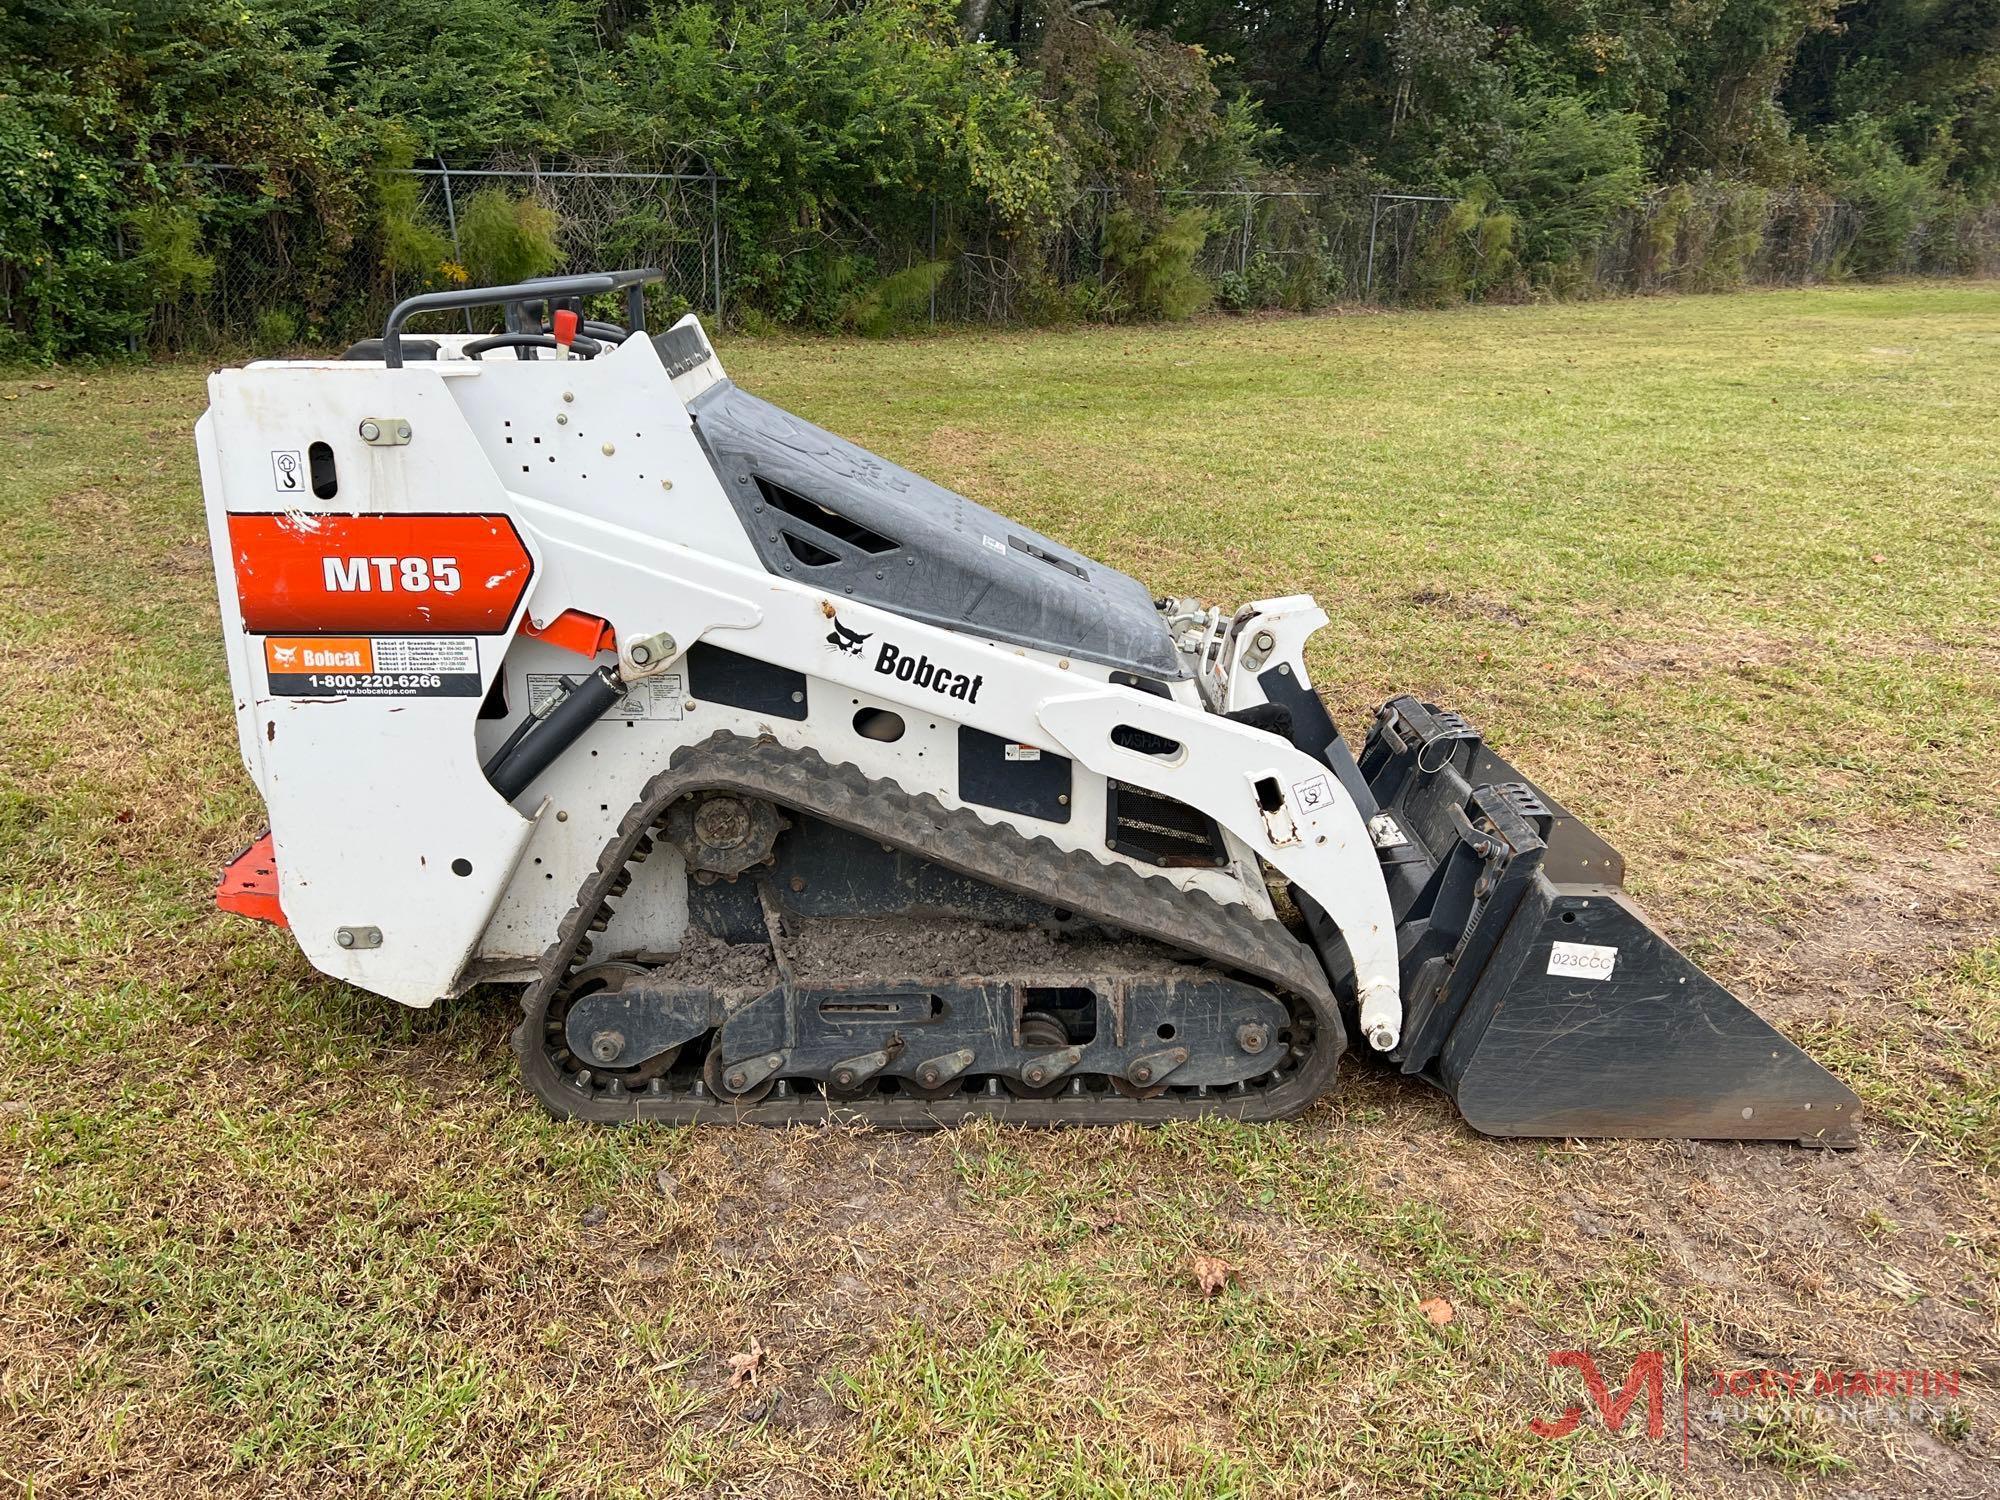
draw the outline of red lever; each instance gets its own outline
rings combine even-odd
[[[576,311],[564,308],[555,310],[553,317],[554,339],[559,347],[566,352],[577,336],[579,325],[579,316]]]

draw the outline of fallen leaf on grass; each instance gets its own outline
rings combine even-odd
[[[44,392],[56,389],[55,383],[50,382],[37,382],[32,384],[32,389]]]
[[[766,1352],[759,1341],[753,1337],[749,1351],[729,1354],[728,1359],[730,1373],[726,1387],[733,1390],[745,1386],[755,1386],[766,1359]]]
[[[1234,1274],[1234,1268],[1219,1257],[1198,1254],[1193,1257],[1192,1268],[1198,1286],[1205,1296],[1217,1296],[1223,1291]]]
[[[1441,1297],[1433,1297],[1418,1303],[1419,1311],[1423,1313],[1430,1324],[1437,1327],[1448,1325],[1455,1319],[1455,1308],[1449,1300]]]

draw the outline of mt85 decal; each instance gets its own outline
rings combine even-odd
[[[446,514],[317,515],[288,513],[229,515],[229,533],[243,628],[253,634],[320,632],[351,634],[437,633],[496,634],[506,632],[533,576],[533,561],[509,517],[502,515]]]

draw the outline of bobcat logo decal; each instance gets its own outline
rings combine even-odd
[[[846,654],[858,656],[862,654],[862,643],[869,639],[872,633],[857,633],[844,626],[835,615],[833,621],[833,628],[826,638],[827,643]]]

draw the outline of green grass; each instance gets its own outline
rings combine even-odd
[[[1792,1476],[1842,1477],[1855,1473],[1856,1464],[1842,1456],[1826,1436],[1826,1418],[1809,1406],[1781,1406],[1738,1422],[1732,1441],[1737,1454],[1754,1463],[1769,1465]]]
[[[1903,996],[1907,1004],[1890,1018],[1847,1016],[1806,1029],[1803,1039],[1816,1055],[1839,1070],[1857,1088],[1867,1106],[1911,1132],[1940,1157],[1963,1160],[1988,1174],[2000,1169],[2000,1004],[2000,946],[1988,946],[1961,953],[1949,967],[1926,975]]]
[[[1974,1491],[2000,1438],[2000,1401],[1976,1372],[1950,1410],[1872,1424],[1780,1408],[1695,1427],[1691,1450],[1586,1423],[1557,1443],[1527,1430],[1582,1395],[1551,1351],[1593,1349],[1616,1385],[1637,1351],[1665,1349],[1673,1376],[1760,1365],[1981,1368],[2000,1312],[2000,815],[2000,287],[1955,284],[878,343],[723,342],[724,361],[751,388],[1170,591],[1224,601],[1311,591],[1334,618],[1310,659],[1347,728],[1392,691],[1453,705],[1628,853],[1634,886],[1672,934],[1855,1085],[1871,1110],[1864,1150],[1481,1140],[1436,1095],[1360,1069],[1300,1122],[1038,1135],[980,1127],[922,1140],[833,1132],[594,1132],[542,1120],[511,1078],[505,995],[410,1013],[315,976],[283,935],[215,913],[209,885],[262,816],[236,757],[190,433],[204,400],[198,368],[67,369],[0,383],[0,1483],[24,1492],[1130,1496]],[[730,1389],[729,1354],[768,1350],[757,1384]],[[1235,1268],[1219,1297],[1195,1284],[1196,1254]]]

